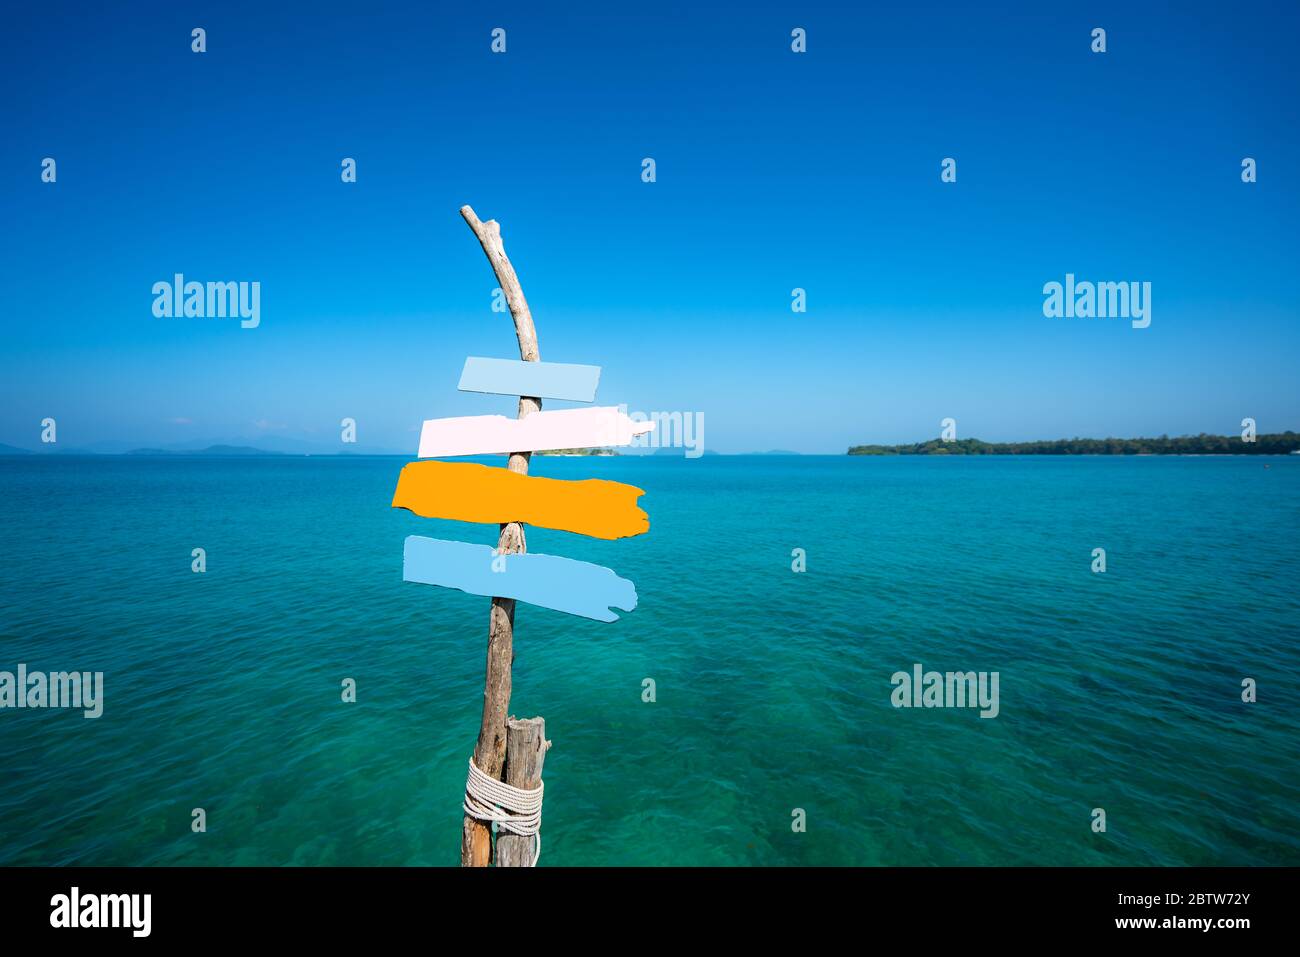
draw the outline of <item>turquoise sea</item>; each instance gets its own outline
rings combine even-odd
[[[1300,864],[1300,458],[896,458],[709,456],[702,458],[534,458],[535,475],[611,478],[644,487],[650,533],[609,543],[532,528],[529,549],[607,564],[636,583],[640,607],[607,625],[522,605],[517,613],[513,713],[547,718],[542,865]],[[401,582],[402,538],[413,532],[491,544],[496,528],[426,520],[388,508],[402,458],[28,457],[0,458],[0,669],[104,671],[104,716],[90,721],[73,711],[0,709],[0,864],[447,865],[457,863],[461,795],[481,704],[489,600]],[[993,720],[964,709],[894,709],[890,676],[919,662],[927,669],[1000,672],[1000,714]],[[192,548],[207,549],[207,573],[191,573]],[[190,832],[194,807],[207,810],[208,833]],[[1241,702],[1244,677],[1258,682],[1258,702]],[[359,701],[342,703],[340,685],[354,677]],[[1108,554],[1105,574],[1089,570],[1097,546]],[[1106,809],[1107,832],[1092,832],[1093,808]],[[791,572],[794,548],[806,550],[807,571]],[[655,679],[657,701],[642,702],[642,679]],[[806,833],[791,830],[793,809],[806,811]]]

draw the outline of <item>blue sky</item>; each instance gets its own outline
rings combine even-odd
[[[938,435],[940,418],[955,417],[959,436],[994,440],[1237,431],[1247,415],[1265,432],[1300,429],[1298,359],[1296,4],[1021,4],[732,4],[130,4],[53,4],[15,9],[0,41],[5,312],[0,382],[0,442],[34,448],[44,416],[58,420],[60,446],[297,439],[337,448],[341,417],[356,418],[360,445],[413,452],[421,418],[512,411],[511,400],[455,392],[465,355],[517,357],[510,318],[490,310],[494,277],[457,208],[465,203],[500,223],[537,321],[542,359],[602,365],[600,404],[704,413],[706,445],[726,453],[775,448],[839,453],[852,443],[916,441]],[[1044,319],[1042,285],[1070,272],[1082,279],[1152,282],[1152,326],[1138,331],[1121,319]],[[197,280],[261,282],[261,323],[153,316],[151,285],[178,272]],[[341,158],[357,159],[358,182],[340,182]],[[507,53],[489,52],[492,28],[507,29]],[[792,28],[807,29],[808,53],[790,52]],[[957,183],[940,183],[942,158],[957,159]],[[1090,30],[1107,29],[1107,53],[1090,52]],[[208,52],[191,53],[190,30],[206,28]],[[1240,162],[1256,158],[1259,182],[1242,184]],[[808,312],[791,313],[792,288],[807,289]],[[656,159],[657,183],[641,182],[641,158]],[[57,183],[40,182],[45,156],[57,159]]]

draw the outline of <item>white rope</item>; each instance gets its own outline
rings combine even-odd
[[[515,787],[489,776],[476,767],[471,757],[463,805],[466,814],[479,820],[494,822],[497,828],[519,835],[536,837],[533,867],[539,858],[541,845],[540,830],[544,783],[540,781],[537,788],[528,790]]]

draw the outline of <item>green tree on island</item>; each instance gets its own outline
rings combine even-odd
[[[1287,454],[1300,449],[1300,433],[1288,432],[1258,435],[1252,443],[1239,437],[1204,434],[1193,436],[1120,439],[1116,438],[1096,439],[1080,438],[1003,443],[992,443],[972,438],[945,442],[936,438],[924,442],[900,445],[859,445],[848,448],[848,455],[1119,455],[1203,454]]]

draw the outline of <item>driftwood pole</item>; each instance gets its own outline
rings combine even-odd
[[[513,660],[514,599],[493,598],[491,603],[482,722],[473,756],[474,764],[488,776],[505,780],[507,759],[507,721],[511,691],[511,668]],[[537,337],[531,314],[515,271],[505,253],[497,221],[481,222],[468,204],[459,210],[482,246],[504,294],[514,322],[522,361],[539,361]],[[544,741],[544,722],[539,718],[517,723],[519,760],[507,782],[526,789],[539,784],[543,755],[548,744]],[[468,815],[464,816],[461,847],[461,866],[488,866],[492,858],[491,826]],[[504,846],[511,861],[503,861],[501,846],[498,850],[498,865],[523,866],[532,863],[533,837],[502,834],[497,843]],[[498,554],[516,554],[526,552],[524,531],[521,523],[512,522],[500,525]],[[527,475],[530,452],[511,452],[506,466],[512,471]],[[542,408],[538,397],[520,396],[517,417],[521,419]]]

